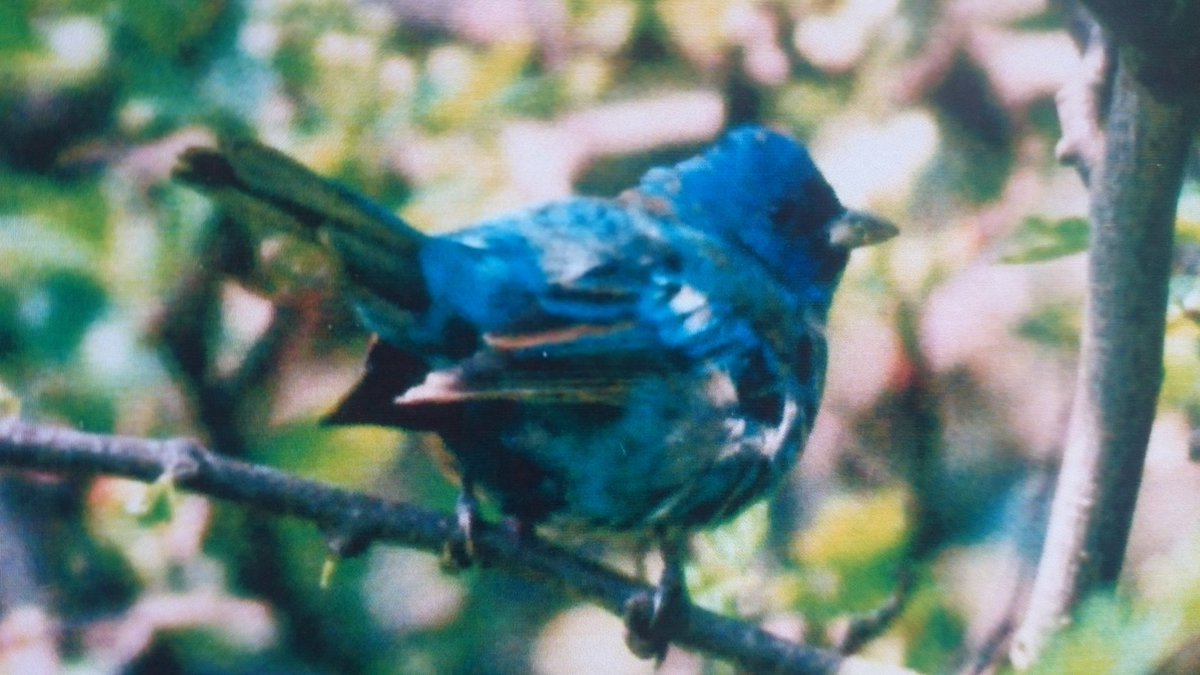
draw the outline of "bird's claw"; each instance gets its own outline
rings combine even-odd
[[[441,561],[442,567],[449,571],[461,571],[470,567],[476,559],[476,551],[473,537],[476,523],[478,519],[478,505],[473,495],[465,490],[459,494],[455,509],[456,527],[444,543]]]
[[[653,592],[645,591],[637,593],[626,602],[624,610],[624,620],[626,627],[626,644],[635,655],[644,659],[654,658],[657,664],[662,662],[673,637],[679,633],[686,621],[689,604],[684,586],[670,575],[665,575]]]

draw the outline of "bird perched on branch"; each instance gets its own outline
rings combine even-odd
[[[704,153],[668,168],[652,168],[637,185],[613,199],[576,197],[505,216],[444,236],[427,236],[361,196],[318,176],[280,153],[253,142],[230,141],[185,152],[175,175],[210,195],[236,219],[284,224],[332,250],[363,325],[376,334],[361,379],[327,419],[336,424],[376,424],[438,433],[452,456],[461,490],[457,513],[461,533],[450,549],[468,553],[478,490],[519,522],[595,532],[650,534],[661,541],[667,563],[656,594],[629,603],[630,645],[643,655],[663,655],[672,621],[687,606],[680,561],[688,532],[729,519],[777,485],[801,452],[821,399],[826,361],[825,319],[851,249],[885,240],[897,232],[889,223],[843,207],[802,146],[791,138],[760,126],[734,129]]]

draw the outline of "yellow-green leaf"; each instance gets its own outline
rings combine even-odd
[[[1029,216],[1022,223],[1001,245],[1003,253],[1000,258],[1001,263],[1026,263],[1047,261],[1085,251],[1088,245],[1089,223],[1085,218],[1065,218],[1055,220],[1040,216]]]

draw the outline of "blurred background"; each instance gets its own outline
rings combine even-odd
[[[370,196],[426,232],[445,232],[517,208],[575,193],[613,196],[651,167],[688,157],[731,125],[762,121],[803,139],[846,205],[873,210],[901,224],[899,239],[856,253],[831,316],[829,384],[820,417],[797,471],[771,501],[696,539],[687,580],[698,603],[816,644],[835,645],[850,618],[886,605],[908,578],[903,612],[865,650],[867,657],[932,672],[967,670],[990,659],[1030,579],[1070,401],[1082,303],[1087,200],[1078,177],[1053,159],[1059,128],[1052,98],[1079,60],[1060,7],[1040,0],[198,0],[8,0],[0,5],[0,414],[136,436],[196,435],[220,452],[357,489],[449,510],[455,493],[420,449],[427,439],[379,429],[324,429],[316,423],[355,378],[367,340],[332,283],[329,262],[305,244],[224,223],[206,200],[168,178],[178,152],[224,132],[255,137]],[[654,667],[627,654],[619,619],[493,569],[445,575],[434,557],[380,544],[338,566],[326,589],[319,584],[327,547],[315,527],[184,494],[162,518],[153,488],[123,481],[0,471],[0,673],[650,673]],[[1116,594],[1095,600],[1042,663],[1047,672],[1142,672],[1200,632],[1200,471],[1188,458],[1200,410],[1198,337],[1200,197],[1195,160],[1180,210],[1180,252],[1172,293],[1167,373],[1124,581]],[[667,673],[732,672],[674,649],[660,670]],[[587,553],[633,571],[629,557],[598,549]]]

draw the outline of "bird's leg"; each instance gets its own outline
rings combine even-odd
[[[671,639],[685,626],[690,602],[687,592],[683,566],[686,548],[686,535],[678,532],[659,534],[660,548],[664,561],[664,569],[655,591],[638,593],[628,600],[625,607],[626,642],[632,652],[642,658],[654,658],[660,663],[664,658]]]
[[[475,496],[473,481],[464,473],[461,478],[461,484],[455,507],[456,526],[444,546],[442,560],[443,566],[452,570],[461,570],[470,566],[475,559],[475,550],[473,536],[475,525],[478,520],[478,502]]]

